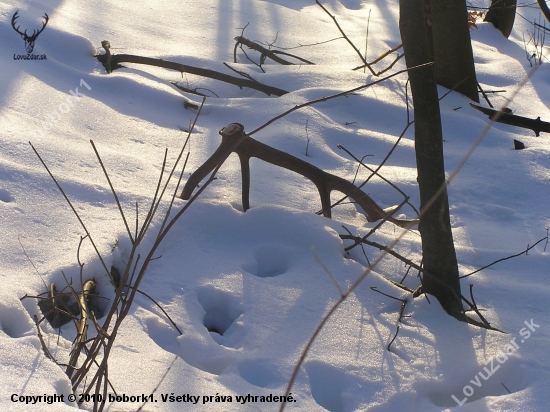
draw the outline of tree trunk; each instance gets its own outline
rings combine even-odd
[[[450,222],[444,165],[442,131],[438,95],[433,66],[429,65],[409,72],[409,76],[414,106],[415,130],[415,146],[421,205],[421,215],[419,227],[422,241],[424,267],[428,273],[435,275],[423,277],[423,291],[435,296],[448,313],[458,318],[464,317],[460,296],[460,288],[459,275]],[[407,67],[411,68],[431,61],[428,40],[426,33],[427,27],[423,7],[423,0],[400,0],[400,19],[399,24]]]
[[[517,4],[517,0],[492,0],[490,8],[485,17],[484,21],[492,23],[495,28],[499,29],[507,39],[510,35],[514,24]]]
[[[433,41],[433,53],[435,65],[435,76],[437,84],[460,92],[475,102],[479,102],[475,69],[470,37],[466,4],[464,0],[429,0],[429,20],[431,24]]]
[[[550,10],[546,2],[546,0],[537,0],[540,8],[543,13],[548,21],[550,22]]]

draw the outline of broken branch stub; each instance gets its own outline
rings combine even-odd
[[[520,116],[514,115],[503,110],[499,111],[486,108],[470,103],[471,107],[483,113],[488,116],[490,120],[497,122],[532,130],[537,137],[540,136],[540,132],[550,133],[550,123],[542,121],[539,116],[537,119],[532,119]]]
[[[389,215],[364,192],[351,183],[344,179],[326,172],[307,162],[257,141],[246,135],[243,125],[235,122],[222,129],[219,133],[222,137],[222,142],[210,158],[191,175],[182,192],[181,198],[185,200],[189,199],[193,191],[200,182],[204,178],[212,171],[229,152],[235,152],[239,157],[241,165],[242,181],[242,201],[244,212],[250,208],[249,200],[250,184],[250,172],[249,159],[254,157],[269,163],[297,173],[311,180],[317,188],[320,196],[324,216],[330,218],[331,212],[330,193],[334,190],[344,193],[356,202],[365,212],[368,221],[376,221],[385,218]],[[401,220],[390,217],[386,219],[402,227],[410,227],[418,222],[415,220]]]

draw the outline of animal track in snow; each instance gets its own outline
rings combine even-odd
[[[35,332],[35,326],[29,317],[31,305],[29,298],[26,303],[29,307],[28,308],[24,307],[21,301],[13,299],[4,299],[0,304],[0,331],[13,338],[18,338],[28,335],[31,331]]]
[[[241,267],[246,271],[258,277],[273,277],[284,274],[290,267],[292,262],[292,249],[282,244],[264,244],[266,245],[259,246],[254,253],[255,261],[250,263],[245,264]]]
[[[442,392],[431,393],[427,395],[436,406],[446,408],[455,407],[459,404],[472,402],[490,396],[503,396],[509,394],[508,390],[512,393],[518,392],[526,388],[528,385],[527,379],[522,362],[519,358],[513,356],[508,358],[501,357],[502,364],[499,362],[498,357],[488,360],[486,365],[481,365],[478,370],[473,370],[470,379],[462,385],[453,389],[450,393]],[[472,393],[469,397],[464,395]],[[452,395],[459,401],[454,400]]]
[[[276,388],[285,382],[283,375],[278,371],[276,366],[272,365],[268,359],[247,359],[237,365],[237,370],[240,376],[246,381],[252,385],[264,388]]]
[[[309,378],[311,388],[311,392],[314,399],[319,405],[331,412],[340,412],[344,410],[342,394],[345,388],[345,373],[330,365],[319,361],[311,361],[303,365]]]
[[[182,336],[178,338],[180,345],[180,356],[191,366],[216,375],[220,374],[235,360],[244,335],[244,330],[241,319],[242,311],[240,299],[230,293],[211,286],[205,286],[197,290],[197,298],[205,313],[202,322],[204,329],[197,325],[198,331],[184,328]]]
[[[199,302],[206,312],[203,320],[203,324],[210,333],[213,339],[218,343],[225,346],[232,346],[236,343],[233,335],[235,331],[229,329],[239,329],[236,322],[242,314],[242,308],[240,302],[234,296],[227,292],[211,287],[205,287],[198,290],[197,295]]]
[[[0,202],[9,203],[14,201],[15,199],[8,191],[4,189],[0,189]]]
[[[305,363],[304,368],[309,379],[312,397],[321,406],[331,412],[339,412],[355,410],[364,410],[358,405],[353,404],[353,399],[359,399],[358,393],[362,394],[368,399],[375,398],[383,388],[381,382],[368,382],[352,374],[345,370],[337,368],[327,363],[320,361],[314,360]]]
[[[141,322],[150,338],[159,346],[166,351],[176,354],[179,350],[179,346],[177,340],[179,333],[169,324],[157,315],[140,308],[138,308],[135,315]]]

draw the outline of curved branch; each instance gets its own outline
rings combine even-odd
[[[242,182],[243,208],[245,212],[249,207],[249,188],[250,180],[248,164],[251,156],[302,175],[312,181],[318,189],[325,217],[331,218],[330,193],[335,190],[342,192],[355,201],[365,212],[369,221],[374,221],[386,218],[390,221],[402,227],[409,227],[418,221],[400,220],[392,217],[372,200],[369,196],[350,182],[344,179],[326,172],[307,162],[250,138],[244,131],[244,127],[237,123],[232,123],[220,131],[222,138],[221,144],[211,157],[192,174],[182,191],[181,198],[185,200],[190,198],[193,191],[202,179],[206,177],[229,151],[236,152],[241,160],[242,172]],[[240,141],[239,146],[235,144]]]
[[[212,70],[199,68],[192,66],[160,59],[139,56],[127,54],[111,54],[106,47],[107,54],[95,56],[104,66],[109,73],[113,70],[120,67],[120,63],[129,63],[144,64],[192,74],[214,79],[235,85],[241,88],[246,87],[257,90],[269,95],[281,96],[289,92],[279,88],[266,85],[254,81],[229,75]]]

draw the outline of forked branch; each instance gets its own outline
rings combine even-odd
[[[250,184],[250,172],[249,159],[253,157],[297,173],[311,180],[318,189],[325,217],[331,218],[330,193],[334,190],[344,193],[356,202],[365,212],[369,221],[375,221],[386,218],[390,221],[402,227],[410,227],[418,222],[414,220],[402,220],[391,217],[366,194],[351,183],[344,179],[326,172],[307,162],[257,141],[247,136],[242,125],[237,123],[232,123],[221,130],[222,141],[219,147],[210,158],[191,175],[182,192],[181,198],[185,200],[189,199],[193,191],[204,177],[208,175],[220,161],[220,159],[230,151],[237,153],[240,159],[242,176],[242,201],[244,212],[250,208],[249,200]],[[236,146],[237,141],[242,142]]]

